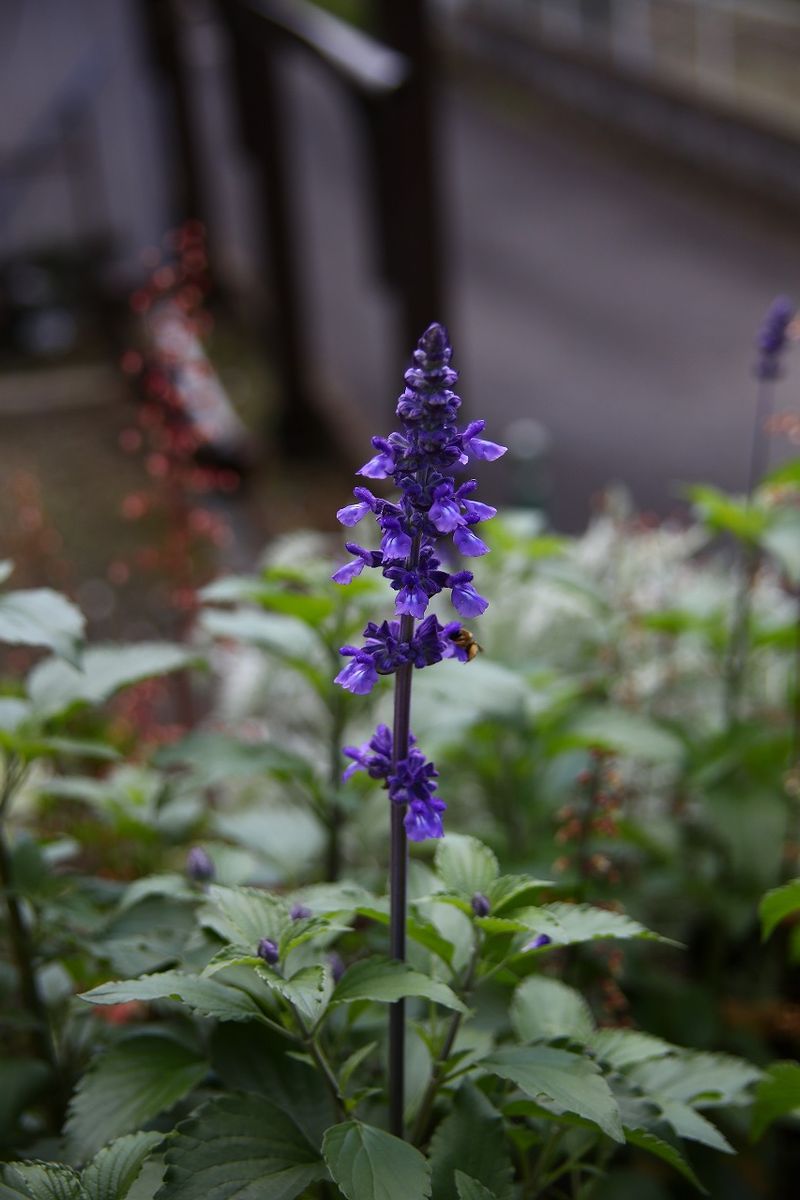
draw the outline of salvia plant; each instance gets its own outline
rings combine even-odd
[[[373,516],[380,527],[377,548],[349,542],[350,561],[319,586],[320,564],[272,562],[254,579],[221,580],[206,590],[201,631],[227,645],[233,637],[267,649],[275,712],[254,737],[200,729],[149,764],[123,764],[105,739],[77,736],[119,687],[176,669],[210,652],[167,645],[85,649],[75,608],[51,593],[0,596],[0,640],[47,646],[53,653],[0,703],[2,897],[12,954],[10,975],[0,974],[0,1001],[10,992],[22,999],[23,1021],[2,1012],[2,1045],[26,1065],[16,1079],[0,1200],[576,1200],[633,1194],[676,1174],[680,1185],[702,1189],[710,1152],[730,1153],[756,1096],[754,1133],[790,1109],[797,1064],[779,1063],[768,1072],[730,1054],[684,1048],[597,1003],[594,982],[628,942],[627,959],[634,993],[679,976],[679,946],[622,911],[620,892],[682,937],[686,896],[724,892],[728,815],[703,826],[734,770],[765,771],[763,742],[724,728],[721,671],[729,633],[725,618],[669,604],[677,581],[704,570],[689,561],[699,541],[696,532],[637,538],[624,521],[601,523],[575,545],[499,519],[479,592],[456,556],[481,557],[488,548],[476,530],[495,510],[475,499],[475,482],[459,482],[469,460],[500,458],[503,448],[484,439],[481,421],[459,427],[451,349],[443,327],[422,334],[398,404],[399,430],[375,441],[366,480],[391,480],[393,497],[358,487],[339,517],[348,528]],[[305,879],[293,867],[281,873],[277,791],[291,799],[295,825],[305,832],[301,802],[327,833]],[[375,800],[363,787],[365,776],[386,790],[390,836],[360,862],[342,826]],[[90,806],[105,839],[72,820],[73,845],[46,836],[52,805]],[[753,522],[763,513],[759,491],[747,506],[703,493],[708,519]],[[380,676],[394,676],[393,715],[357,746],[357,721],[374,722]],[[767,934],[800,903],[796,883],[769,894],[761,908]],[[742,688],[757,712],[769,711],[775,675]],[[264,820],[249,792],[238,811],[233,784],[256,774]],[[502,873],[493,849],[471,834],[484,829],[513,858],[513,873]],[[751,633],[761,638],[764,580],[753,580]],[[46,828],[34,853],[25,818],[38,803]],[[557,883],[545,878],[553,845],[546,821],[559,821]],[[470,625],[491,603],[481,657]],[[766,555],[777,526],[769,510],[757,540]],[[433,737],[457,711],[459,736]],[[378,622],[380,602],[394,593],[394,615]],[[779,656],[774,627],[765,630],[765,654]],[[622,1192],[621,1160],[632,1172],[634,1193]],[[519,663],[535,645],[536,673]],[[430,607],[451,600],[457,619]]]

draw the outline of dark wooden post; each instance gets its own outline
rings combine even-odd
[[[303,457],[330,449],[330,431],[325,429],[318,408],[313,404],[308,379],[308,351],[303,324],[299,258],[296,243],[296,223],[292,219],[289,148],[287,144],[285,115],[281,108],[279,70],[280,37],[269,24],[236,0],[220,0],[219,9],[230,36],[233,57],[234,79],[243,140],[253,159],[259,182],[261,260],[270,300],[266,333],[268,344],[276,364],[281,395],[275,438],[287,454]]]
[[[436,133],[434,117],[434,60],[427,0],[377,0],[378,34],[393,48],[403,54],[412,66],[405,85],[384,100],[385,148],[381,169],[385,175],[381,190],[384,202],[390,206],[389,219],[394,234],[388,256],[388,266],[401,292],[404,346],[413,346],[431,320],[446,320],[441,245],[442,234],[436,165]]]

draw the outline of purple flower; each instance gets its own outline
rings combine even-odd
[[[379,552],[367,550],[354,543],[347,542],[346,547],[350,553],[356,556],[353,562],[347,563],[334,572],[331,578],[335,582],[341,584],[349,583],[362,572],[365,566],[375,567],[382,564],[382,556]]]
[[[472,585],[473,574],[467,570],[450,575],[451,599],[458,612],[465,617],[474,617],[482,614],[488,606],[488,601],[478,593]]]
[[[755,376],[762,381],[769,381],[778,378],[780,371],[780,359],[786,344],[789,327],[795,315],[794,305],[787,297],[778,297],[772,303],[766,314],[758,335],[756,344],[759,355],[755,368]]]
[[[461,554],[468,556],[480,556],[489,552],[489,547],[478,537],[465,525],[455,531],[453,538],[454,543]]]
[[[475,893],[471,899],[471,907],[476,916],[480,917],[484,917],[488,916],[491,908],[490,902],[484,894],[480,893]]]
[[[186,860],[186,873],[191,880],[196,883],[209,883],[215,878],[215,867],[213,861],[207,852],[198,845],[189,850]]]
[[[381,542],[381,550],[385,561],[390,560],[394,561],[407,559],[411,552],[412,544],[412,539],[403,527],[399,519],[390,515],[382,520],[383,536]]]
[[[265,937],[260,939],[257,948],[257,956],[270,965],[275,965],[279,959],[279,952],[278,947],[275,941]]]
[[[343,752],[355,761],[344,772],[344,779],[349,779],[356,770],[363,769],[373,778],[384,780],[391,802],[406,807],[404,823],[409,839],[416,841],[443,836],[441,813],[446,810],[446,805],[436,794],[438,771],[416,747],[415,739],[410,736],[408,755],[392,765],[392,734],[385,725],[379,725],[372,739],[360,748],[346,747]]]
[[[473,479],[455,485],[454,472],[471,458],[492,461],[504,454],[506,448],[482,437],[485,421],[474,421],[459,430],[457,418],[462,401],[453,389],[458,377],[451,364],[452,350],[446,329],[436,322],[428,327],[418,342],[395,409],[400,429],[371,440],[375,453],[358,473],[376,479],[391,477],[400,494],[396,503],[380,499],[365,488],[354,488],[355,501],[337,513],[344,526],[356,525],[371,511],[380,529],[380,550],[369,550],[352,542],[346,545],[353,558],[332,575],[337,583],[348,584],[367,567],[380,569],[395,593],[395,612],[403,619],[366,626],[363,646],[343,646],[340,653],[350,660],[336,676],[336,683],[355,694],[370,693],[379,676],[428,666],[448,657],[468,662],[479,648],[458,621],[443,625],[426,611],[432,598],[449,587],[453,605],[463,617],[474,617],[485,611],[488,602],[473,588],[471,571],[444,572],[436,545],[450,535],[458,552],[477,558],[490,549],[472,528],[496,515],[493,507],[471,499],[478,483]],[[406,754],[393,757],[391,732],[380,725],[372,739],[362,747],[346,747],[344,753],[352,760],[342,776],[346,781],[359,768],[386,785],[392,803],[404,807],[404,826],[411,840],[441,837],[444,803],[436,793],[437,772],[410,738]]]
[[[290,910],[290,918],[294,921],[308,918],[312,916],[312,911],[306,906],[301,903],[295,903]]]
[[[343,753],[354,760],[344,771],[342,778],[345,782],[359,769],[365,770],[372,779],[387,779],[391,769],[392,745],[392,735],[387,726],[380,724],[370,741],[358,748],[344,746]]]
[[[340,654],[353,656],[353,660],[336,675],[335,682],[352,693],[361,695],[369,693],[376,682],[378,677],[374,659],[369,653],[350,646],[341,647]]]

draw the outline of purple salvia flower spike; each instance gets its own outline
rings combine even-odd
[[[437,770],[417,747],[409,729],[412,672],[451,657],[467,663],[480,648],[457,621],[442,626],[435,615],[425,615],[431,598],[449,588],[453,605],[462,616],[473,617],[485,611],[488,602],[473,588],[471,571],[443,571],[436,543],[449,536],[462,555],[481,556],[489,549],[471,528],[495,515],[494,507],[469,499],[478,484],[471,479],[456,487],[452,473],[471,458],[493,461],[505,452],[505,447],[481,437],[486,422],[475,420],[459,431],[457,420],[461,400],[452,389],[459,377],[451,365],[452,349],[446,329],[436,322],[428,327],[418,342],[395,410],[401,429],[371,440],[376,453],[358,471],[367,478],[392,478],[400,493],[398,504],[376,498],[365,488],[354,489],[355,502],[339,510],[339,521],[354,526],[371,511],[380,529],[380,551],[370,551],[350,542],[346,547],[355,559],[334,572],[334,581],[347,584],[367,567],[379,568],[395,593],[395,609],[401,620],[367,624],[362,647],[344,646],[341,653],[350,660],[336,676],[336,683],[357,695],[370,692],[380,675],[395,674],[394,728],[381,725],[367,744],[343,749],[351,763],[342,774],[345,781],[360,769],[386,786],[391,804],[390,952],[397,960],[405,959],[407,842],[443,837],[442,814],[447,807],[437,794]],[[390,1010],[389,1041],[389,1099],[391,1131],[403,1137],[404,1001],[397,1001]],[[488,901],[482,895],[474,901],[475,913],[488,911]]]

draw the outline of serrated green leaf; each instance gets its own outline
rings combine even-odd
[[[762,939],[767,940],[780,922],[794,913],[800,912],[800,879],[796,879],[769,891],[763,897],[759,905],[759,913],[762,929]]]
[[[103,984],[82,995],[82,999],[98,1004],[116,1004],[135,1000],[148,1001],[167,999],[182,1001],[200,1014],[226,1021],[240,1021],[264,1018],[255,1000],[240,988],[224,984],[216,980],[183,974],[176,971],[166,971],[137,979]]]
[[[465,1007],[452,990],[446,985],[412,968],[405,963],[382,957],[373,957],[356,963],[347,970],[335,988],[331,1001],[331,1006],[362,1000],[369,1000],[385,1003],[392,1003],[404,997],[416,997],[428,999],[454,1010],[464,1012]]]
[[[35,711],[41,717],[53,716],[80,704],[101,704],[119,690],[147,678],[181,669],[198,660],[198,652],[170,643],[142,643],[133,645],[94,645],[83,654],[79,669],[59,659],[50,658],[36,666],[28,678],[28,692]]]
[[[325,1177],[325,1168],[318,1153],[292,1118],[279,1107],[261,1096],[223,1096],[210,1101],[194,1116],[180,1126],[166,1153],[167,1171],[156,1200],[246,1200],[294,1200],[307,1186]]]
[[[486,893],[500,872],[495,854],[485,845],[472,836],[448,834],[438,845],[435,859],[436,869],[447,890],[469,897],[476,893]]]
[[[600,1060],[617,1070],[623,1070],[637,1063],[666,1056],[676,1052],[676,1048],[659,1038],[637,1031],[611,1028],[596,1030],[589,1039],[588,1046]]]
[[[261,961],[255,968],[257,976],[293,1006],[304,1023],[316,1024],[327,1006],[333,991],[333,977],[329,967],[317,964],[300,969],[289,978],[284,978]]]
[[[657,941],[667,945],[679,946],[676,942],[651,931],[627,915],[585,904],[571,904],[555,902],[541,906],[541,911],[551,916],[558,924],[559,930],[552,935],[553,945],[566,945],[601,939],[625,940],[638,939]]]
[[[664,1118],[678,1136],[697,1142],[723,1153],[733,1154],[735,1151],[728,1141],[715,1125],[688,1104],[675,1100],[668,1100],[657,1097]]]
[[[459,1200],[455,1174],[459,1168],[487,1188],[500,1200],[509,1200],[512,1193],[512,1164],[502,1117],[482,1092],[471,1083],[462,1083],[452,1100],[449,1112],[437,1127],[431,1140],[429,1151],[435,1200]]]
[[[10,1188],[18,1190],[19,1195],[35,1200],[89,1200],[77,1173],[67,1166],[53,1163],[34,1161],[22,1163],[15,1163],[5,1168],[5,1177]]]
[[[501,876],[493,881],[485,893],[490,902],[490,912],[498,917],[502,913],[510,915],[514,909],[531,905],[538,897],[538,893],[543,889],[549,889],[555,885],[551,882],[522,875],[514,876]]]
[[[789,1061],[773,1063],[757,1087],[753,1109],[751,1136],[753,1141],[759,1139],[767,1128],[779,1118],[790,1116],[800,1120],[800,1063]]]
[[[85,618],[78,608],[59,593],[46,588],[10,592],[0,596],[0,643],[49,647],[56,654],[72,663],[77,663],[81,643],[85,632]]]
[[[515,990],[510,1011],[512,1026],[521,1042],[547,1041],[567,1037],[584,1044],[588,1043],[594,1031],[594,1022],[590,1009],[580,994],[560,981],[549,977],[532,975],[523,981]]]
[[[160,1113],[169,1109],[203,1079],[208,1069],[206,1061],[181,1043],[167,1036],[141,1034],[117,1044],[93,1061],[81,1079],[70,1103],[65,1129],[73,1156],[84,1160],[119,1135],[131,1133]]]
[[[496,1051],[482,1062],[482,1068],[513,1082],[534,1100],[543,1096],[567,1112],[575,1113],[594,1123],[616,1142],[624,1141],[618,1105],[607,1083],[596,1064],[590,1058],[544,1044],[528,1047],[507,1047]]]
[[[331,1175],[347,1200],[426,1200],[431,1194],[430,1166],[421,1153],[406,1142],[384,1131],[357,1121],[349,1121],[327,1129],[323,1142],[323,1155]]]
[[[209,901],[200,914],[201,923],[227,941],[248,946],[254,954],[262,937],[279,943],[284,934],[291,926],[291,918],[285,902],[266,892],[253,888],[229,888],[213,885],[209,889]]]
[[[686,1159],[678,1149],[649,1131],[641,1129],[633,1129],[626,1126],[624,1130],[627,1142],[654,1155],[670,1165],[687,1179],[699,1191],[704,1195],[708,1194]]]
[[[479,1182],[462,1171],[456,1169],[455,1180],[459,1200],[497,1200],[497,1197]]]
[[[139,1132],[118,1138],[99,1152],[83,1171],[82,1183],[90,1200],[124,1200],[150,1154],[164,1139],[164,1134],[157,1132]]]
[[[666,1099],[691,1104],[695,1107],[706,1107],[750,1102],[749,1089],[763,1074],[759,1067],[729,1055],[685,1051],[677,1054],[639,1063],[628,1072],[629,1077],[637,1083],[646,1094],[661,1102]]]

